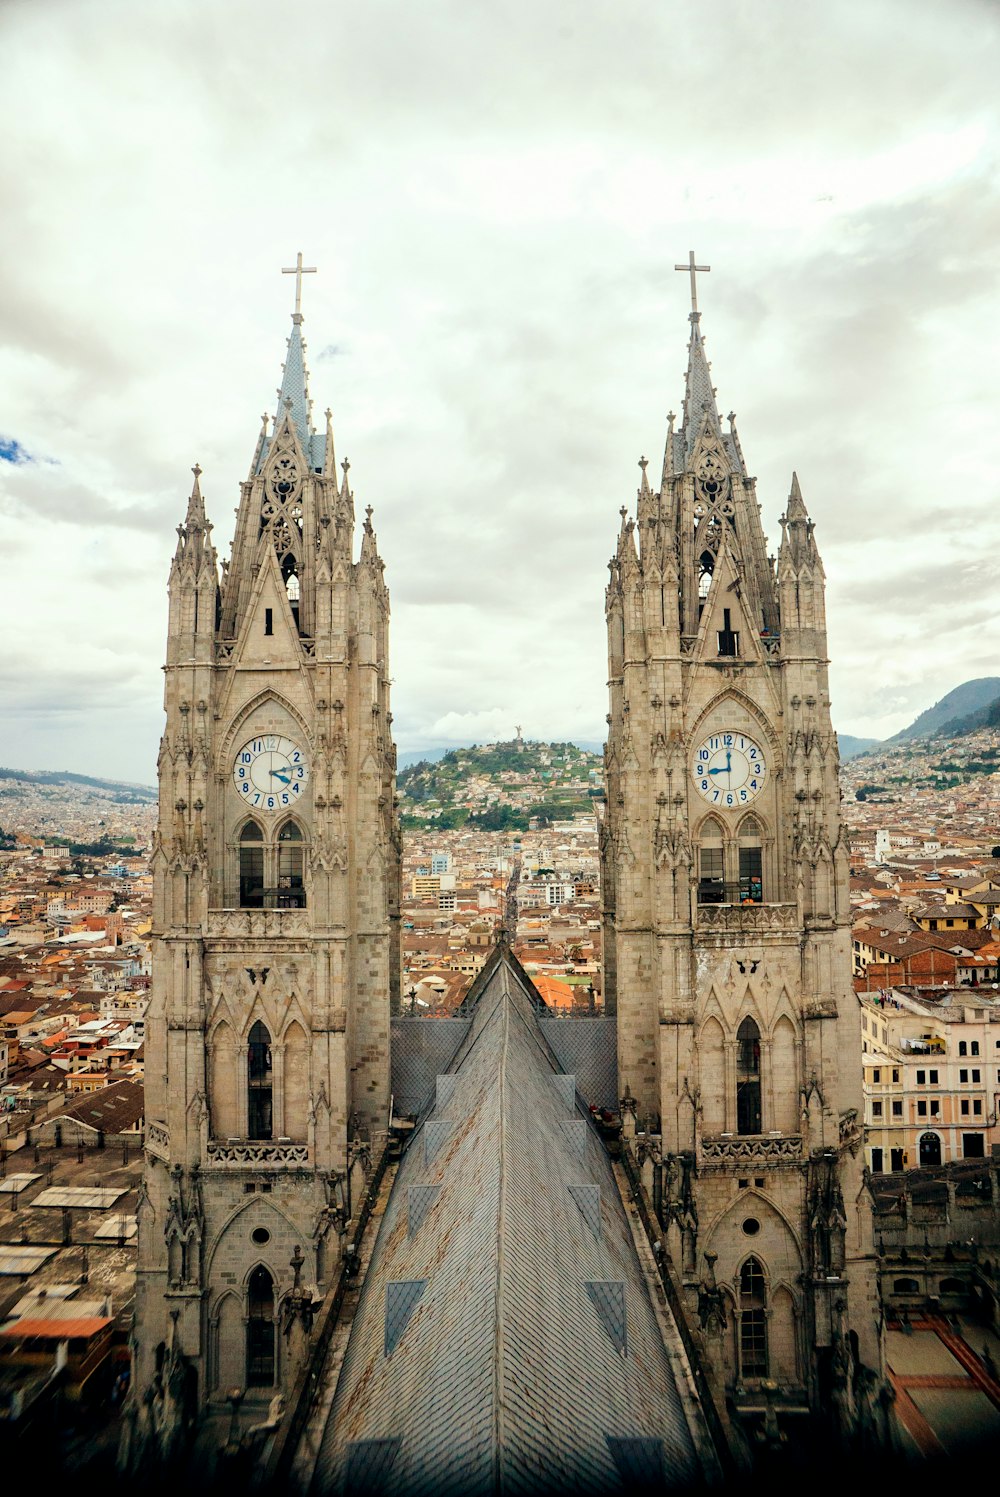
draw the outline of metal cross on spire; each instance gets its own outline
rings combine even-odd
[[[296,265],[292,267],[282,267],[282,274],[292,274],[296,276],[296,286],[295,317],[301,317],[302,276],[306,274],[317,273],[317,267],[304,267],[302,253],[298,252]]]
[[[689,262],[682,264],[675,264],[674,271],[687,271],[690,275],[690,284],[692,308],[692,316],[698,316],[696,281],[696,273],[708,273],[712,267],[696,264],[694,250],[689,252]]]

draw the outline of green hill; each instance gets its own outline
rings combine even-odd
[[[415,829],[432,825],[446,829],[470,825],[489,831],[526,830],[533,821],[543,825],[590,811],[602,787],[602,757],[570,743],[542,743],[513,741],[451,750],[435,761],[422,760],[401,769],[396,780],[403,828]]]

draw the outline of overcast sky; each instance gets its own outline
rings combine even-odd
[[[5,0],[0,9],[4,186],[0,209],[0,698],[0,763],[153,780],[161,713],[167,571],[196,460],[222,555],[264,410],[273,410],[294,293],[280,270],[300,249],[320,273],[304,282],[305,329],[315,411],[333,406],[338,458],[348,455],[359,511],[370,502],[391,592],[395,730],[400,750],[508,736],[601,739],[607,707],[603,593],[622,502],[633,507],[641,453],[659,470],[667,410],[681,408],[688,327],[688,280],[671,268],[693,248],[712,269],[698,292],[721,412],[733,409],[773,545],[795,467],[827,569],[834,723],[843,732],[882,737],[969,676],[997,673],[998,458],[1000,9],[990,0],[713,0],[362,0],[267,5],[257,0]]]

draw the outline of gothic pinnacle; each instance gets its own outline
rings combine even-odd
[[[786,517],[789,522],[808,520],[808,514],[802,496],[797,474],[793,470],[789,497],[786,508]]]

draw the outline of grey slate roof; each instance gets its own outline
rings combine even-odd
[[[291,401],[290,411],[304,454],[311,469],[322,469],[325,451],[326,436],[313,430],[309,412],[308,379],[305,362],[305,352],[300,323],[293,318],[292,331],[287,344],[287,350],[275,419],[275,429],[285,415],[286,401]],[[258,473],[262,468],[271,444],[269,436],[263,442],[257,466]]]
[[[698,1476],[695,1445],[606,1151],[559,1072],[520,969],[504,953],[491,967],[445,1085],[429,1096],[431,1111],[417,1129],[401,1162],[375,1244],[316,1467],[318,1493],[352,1493],[360,1476],[366,1490],[389,1494],[541,1493],[563,1486],[577,1497],[635,1490],[635,1472],[656,1471],[677,1486]]]
[[[400,1016],[391,1019],[391,1060],[394,1107],[397,1115],[419,1114],[435,1089],[436,1079],[449,1066],[471,1023],[471,1017],[439,1018],[415,1018]],[[616,1018],[612,1017],[558,1016],[542,1010],[537,1013],[539,1027],[556,1056],[561,1069],[576,1076],[576,1088],[585,1101],[617,1112],[618,1102]]]
[[[700,326],[700,313],[691,316],[691,332],[682,425],[674,443],[674,471],[680,473],[687,471],[688,465],[701,429],[704,413],[708,412],[711,424],[720,437],[734,472],[744,473],[744,465],[738,446],[731,434],[722,430],[708,361]]]

